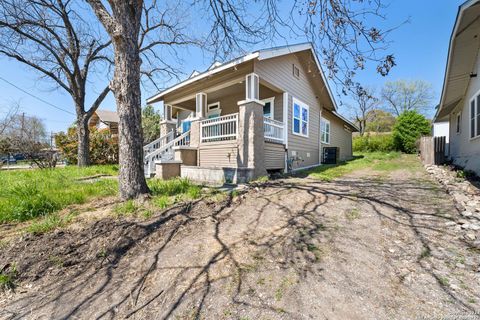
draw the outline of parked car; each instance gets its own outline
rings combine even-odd
[[[16,164],[17,162],[17,160],[12,156],[6,157],[6,156],[1,158],[2,164]]]

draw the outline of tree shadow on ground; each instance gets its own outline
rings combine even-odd
[[[325,216],[335,205],[343,200],[368,206],[380,219],[410,230],[425,250],[437,252],[433,235],[455,237],[442,227],[451,217],[435,213],[435,203],[427,203],[420,195],[438,192],[438,188],[413,182],[378,181],[373,179],[337,180],[333,183],[293,183],[288,180],[269,184],[258,192],[250,191],[246,199],[229,197],[218,204],[203,200],[174,207],[144,222],[128,219],[119,221],[101,220],[93,225],[68,246],[62,246],[53,254],[62,255],[68,263],[62,266],[58,282],[53,276],[35,293],[18,296],[3,312],[7,319],[21,319],[34,315],[47,314],[54,318],[95,318],[100,319],[153,317],[164,320],[178,314],[182,318],[200,319],[210,311],[207,306],[212,299],[239,308],[247,308],[258,314],[279,314],[283,317],[296,318],[302,316],[294,311],[281,310],[271,303],[272,298],[251,291],[252,273],[274,273],[278,270],[293,272],[293,276],[301,281],[311,275],[320,277],[323,270],[319,244],[332,241],[337,231]],[[184,250],[182,239],[198,232],[199,239],[207,244],[205,259],[195,259],[195,250],[188,251],[192,259],[177,261],[168,265],[164,263],[165,255],[173,249]],[[423,271],[435,279],[439,288],[466,311],[475,311],[463,295],[450,289],[427,261],[420,254],[416,262]],[[73,234],[55,234],[47,240],[54,244],[60,243]],[[265,231],[266,223],[276,211],[279,218],[272,228]],[[38,278],[46,277],[51,270],[44,261]],[[284,198],[296,196],[301,200],[289,202]],[[141,270],[134,261],[142,256]],[[105,244],[104,251],[98,250],[99,243]],[[462,246],[471,247],[470,243],[463,241]],[[25,274],[36,262],[26,267]]]

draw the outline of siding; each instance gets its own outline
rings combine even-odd
[[[198,165],[208,167],[237,167],[237,161],[238,151],[237,140],[231,140],[233,141],[217,142],[205,143],[200,145],[198,152]]]
[[[274,115],[274,120],[281,121],[283,121],[283,93],[279,93],[272,90],[267,87],[260,85],[260,92],[259,92],[261,100],[266,99],[273,97],[274,97],[274,107],[273,111]]]
[[[266,169],[283,169],[285,164],[285,148],[283,144],[265,142],[265,163]]]
[[[475,77],[470,79],[470,83],[467,90],[464,98],[452,112],[450,115],[449,144],[450,152],[450,156],[454,163],[465,168],[465,169],[474,171],[480,175],[480,137],[470,139],[470,113],[469,106],[470,100],[480,89],[480,77]],[[456,134],[456,115],[461,111],[461,128],[460,133]],[[480,56],[478,56],[475,68],[472,70],[477,70],[480,66]]]
[[[295,54],[290,54],[285,56],[259,61],[254,64],[255,72],[263,79],[275,86],[289,93],[288,112],[288,125],[286,129],[288,130],[288,156],[291,157],[293,151],[300,160],[293,163],[293,168],[304,167],[319,164],[319,135],[320,113],[321,108],[316,96],[314,89],[306,71],[298,58]],[[292,96],[309,105],[309,137],[296,136],[292,132]],[[292,74],[293,64],[300,68],[300,76],[298,79]],[[283,112],[283,108],[279,108],[278,113]]]
[[[334,115],[324,110],[322,114],[322,117],[330,121],[331,130],[330,135],[330,144],[322,144],[322,148],[325,147],[335,147],[339,148],[339,160],[342,161],[348,160],[353,157],[352,150],[352,133],[344,129],[344,122],[340,119]]]

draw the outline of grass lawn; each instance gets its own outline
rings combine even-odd
[[[80,168],[73,166],[44,170],[8,170],[0,171],[0,180],[2,184],[0,191],[0,223],[11,221],[24,221],[59,210],[71,204],[80,204],[92,198],[113,195],[117,194],[117,181],[113,179],[100,179],[96,181],[79,181],[80,178],[102,174],[109,175],[116,175],[118,171],[118,166],[93,166],[85,168]]]
[[[30,220],[39,217],[28,229],[32,232],[42,232],[67,223],[77,214],[73,213],[61,216],[56,212],[72,204],[81,204],[96,198],[118,195],[118,179],[80,179],[100,175],[107,175],[116,176],[118,172],[118,165],[107,165],[105,166],[93,166],[85,168],[79,168],[75,166],[45,170],[10,170],[0,171],[0,180],[2,184],[0,191],[0,223]],[[201,188],[184,179],[176,179],[164,181],[149,178],[148,183],[151,190],[153,204],[162,209],[182,200],[195,199],[201,196]],[[141,209],[143,214],[148,215],[143,208],[137,207],[131,200],[118,205],[115,211],[119,214],[127,214],[138,213]]]
[[[415,155],[402,154],[398,152],[382,153],[384,152],[374,152],[370,153],[358,153],[354,154],[354,159],[334,165],[323,165],[319,167],[301,172],[300,173],[301,175],[305,175],[311,178],[319,179],[325,181],[330,181],[334,179],[357,170],[369,168],[376,171],[383,172],[388,172],[400,169],[414,170],[419,168],[421,166]]]

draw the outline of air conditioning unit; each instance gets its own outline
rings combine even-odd
[[[336,147],[325,147],[323,148],[322,157],[322,164],[335,164],[337,163],[338,155],[338,148]]]

